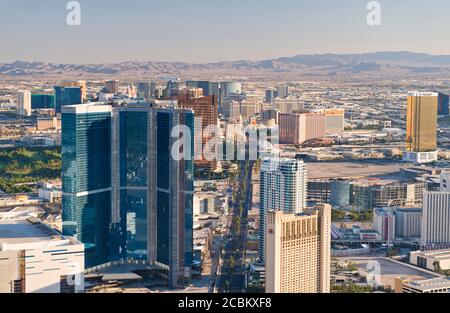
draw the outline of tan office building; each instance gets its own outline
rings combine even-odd
[[[330,287],[331,213],[331,206],[327,204],[320,204],[310,210],[306,210],[301,214],[292,214],[279,211],[269,211],[267,219],[266,246],[266,293],[330,293]]]
[[[326,133],[329,134],[340,134],[344,131],[344,127],[345,123],[344,124],[345,116],[345,110],[343,109],[336,108],[334,109],[325,109],[324,111],[326,118]]]
[[[280,113],[279,118],[280,144],[293,144],[297,145],[302,144],[306,141],[314,139],[322,138],[326,136],[326,115],[323,113],[300,113],[286,114]]]
[[[437,160],[437,130],[438,98],[438,93],[413,92],[409,92],[407,99],[406,149],[404,157],[405,160],[419,163],[429,163]]]

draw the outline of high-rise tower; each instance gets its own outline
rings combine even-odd
[[[28,91],[23,91],[18,93],[17,104],[17,113],[18,115],[27,116],[31,116],[31,93]]]
[[[419,163],[429,163],[437,160],[437,125],[438,103],[438,93],[410,92],[407,98],[406,150],[404,156],[404,160]]]
[[[327,204],[318,204],[311,210],[306,210],[300,214],[287,213],[280,211],[271,211],[267,212],[266,251],[266,292],[271,293],[330,293],[331,235],[331,206]]]
[[[83,103],[82,96],[82,91],[81,87],[68,87],[56,86],[54,87],[55,93],[55,107],[56,113],[61,113],[62,109],[63,106],[72,105],[78,105]]]
[[[306,166],[302,160],[290,159],[267,158],[262,161],[261,168],[261,174],[260,207],[260,227],[259,232],[260,236],[259,249],[259,259],[263,262],[265,258],[265,243],[267,216],[267,212],[271,210],[281,210],[287,213],[301,213],[306,206],[307,188],[307,173]]]
[[[63,195],[63,231],[65,235],[73,236],[85,244],[85,254],[86,268],[105,263],[109,261],[111,211],[110,207],[112,190],[111,185],[111,106],[99,105],[74,105],[62,107],[62,173]]]
[[[75,236],[86,245],[86,268],[117,260],[129,260],[146,265],[150,268],[167,270],[169,287],[185,286],[191,278],[193,233],[193,157],[194,145],[193,136],[182,136],[183,158],[173,158],[172,149],[179,139],[174,131],[178,127],[188,129],[193,135],[194,123],[194,111],[169,107],[160,107],[155,103],[141,103],[115,107],[92,104],[63,107],[63,232]]]

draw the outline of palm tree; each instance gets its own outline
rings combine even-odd
[[[231,276],[233,272],[235,264],[235,260],[233,256],[230,256],[229,263],[230,270],[229,268],[230,276]]]
[[[225,284],[224,288],[225,292],[229,292],[229,286],[230,284],[228,280],[226,282],[225,280],[224,286]]]
[[[441,274],[442,270],[441,270],[439,261],[434,261],[433,263],[434,271],[437,273]]]

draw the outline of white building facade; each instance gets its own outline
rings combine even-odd
[[[421,231],[421,245],[425,248],[437,249],[450,247],[450,192],[446,192],[424,191],[422,224]]]
[[[84,292],[84,245],[75,239],[64,237],[35,219],[26,220],[10,220],[0,221],[0,293],[75,293]]]
[[[28,91],[22,91],[18,93],[17,112],[18,115],[27,116],[31,116],[31,93]]]
[[[268,158],[263,160],[261,165],[260,198],[260,225],[259,234],[260,238],[259,245],[259,255],[260,261],[264,262],[265,248],[266,222],[266,215],[269,210],[281,210],[287,213],[301,213],[307,204],[307,172],[305,163],[301,160],[289,159]]]

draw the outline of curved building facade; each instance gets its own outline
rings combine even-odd
[[[330,184],[330,204],[334,207],[345,207],[350,205],[350,193],[351,183],[348,181],[331,181]]]

